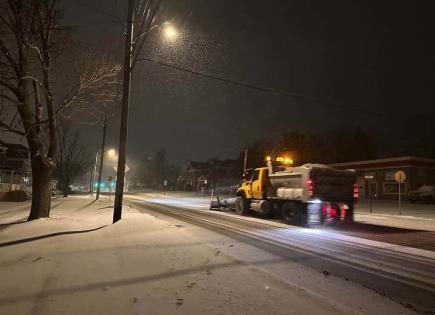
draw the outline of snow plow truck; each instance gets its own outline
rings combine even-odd
[[[237,190],[236,197],[224,200],[220,199],[211,202],[210,209],[230,208],[243,215],[247,215],[251,211],[262,213],[265,217],[273,217],[280,216],[283,221],[288,224],[309,227],[342,221],[353,222],[354,203],[359,193],[354,170],[337,170],[322,164],[306,164],[296,167],[281,165],[275,165],[269,160],[267,167],[261,167],[254,170],[249,180],[244,180]]]

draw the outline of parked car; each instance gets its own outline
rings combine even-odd
[[[422,186],[416,190],[409,193],[409,199],[411,203],[414,203],[418,201],[429,202],[435,202],[435,186],[428,185],[424,185]]]

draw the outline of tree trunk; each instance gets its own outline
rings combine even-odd
[[[62,189],[63,195],[63,197],[68,197],[69,189],[68,190],[69,186],[70,185],[65,185],[65,183]]]
[[[31,209],[28,221],[41,218],[45,218],[49,217],[51,205],[51,200],[50,181],[52,168],[49,162],[44,160],[40,155],[32,157],[31,165],[32,163],[32,202]]]

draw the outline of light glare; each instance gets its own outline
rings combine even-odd
[[[164,24],[163,34],[166,39],[172,41],[176,40],[176,39],[178,36],[178,32],[177,30],[171,23],[167,22]]]

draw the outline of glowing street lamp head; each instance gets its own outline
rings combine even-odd
[[[163,26],[163,34],[164,38],[171,41],[175,41],[179,35],[177,29],[169,22],[165,22]]]
[[[113,158],[114,157],[116,156],[116,152],[115,149],[109,149],[107,153],[109,157]]]

